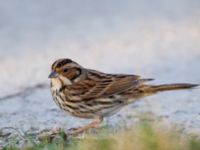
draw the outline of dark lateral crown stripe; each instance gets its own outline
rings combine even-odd
[[[61,67],[69,63],[72,63],[72,60],[69,59],[65,59],[61,61],[57,64],[57,67]]]

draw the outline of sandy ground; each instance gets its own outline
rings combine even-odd
[[[87,120],[72,117],[59,110],[52,100],[49,88],[48,89],[49,82],[47,77],[50,71],[50,66],[56,58],[67,57],[73,59],[86,67],[95,69],[111,73],[126,73],[139,74],[145,77],[156,78],[154,84],[162,83],[183,82],[200,83],[200,45],[199,41],[200,37],[200,3],[194,0],[174,1],[165,1],[159,2],[155,0],[151,1],[125,1],[117,2],[113,0],[109,1],[105,0],[100,2],[94,1],[50,1],[45,0],[39,3],[36,1],[27,2],[26,0],[21,0],[19,4],[17,0],[12,2],[8,1],[0,3],[0,34],[0,76],[1,80],[0,87],[0,128],[11,127],[24,131],[32,129],[40,130],[57,126],[62,127],[70,127],[79,126],[88,122]],[[141,101],[127,107],[111,118],[107,118],[104,123],[111,127],[132,125],[139,120],[139,116],[144,113],[151,113],[157,117],[158,121],[163,120],[168,123],[177,125],[191,133],[200,133],[200,105],[199,101],[200,93],[200,88],[195,90],[172,92],[168,92],[149,97]],[[39,84],[45,86],[37,86]]]

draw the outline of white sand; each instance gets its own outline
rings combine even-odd
[[[187,82],[200,83],[200,16],[200,2],[194,0],[158,1],[142,1],[139,3],[130,0],[118,2],[114,0],[92,1],[87,0],[67,1],[58,0],[54,1],[43,0],[42,2],[21,0],[10,1],[0,2],[0,76],[1,80],[0,87],[0,97],[12,94],[27,88],[38,83],[43,83],[48,84],[48,75],[50,71],[50,67],[54,60],[61,57],[66,57],[71,58],[83,65],[83,66],[107,72],[140,74],[146,77],[150,77],[158,79],[153,83]],[[73,118],[66,115],[58,110],[52,100],[48,89],[32,92],[28,97],[17,97],[13,99],[0,100],[0,127],[7,126],[14,126],[28,128],[32,125],[36,127],[43,128],[48,126],[63,125],[67,123],[68,126],[81,125],[82,120]],[[136,117],[143,112],[151,112],[163,118],[167,118],[167,121],[180,125],[192,131],[200,130],[200,115],[199,89],[190,91],[169,92],[148,98],[133,110],[131,106],[126,108],[119,113],[123,116],[132,115]],[[113,124],[119,120],[116,114],[112,122],[108,119],[109,124]],[[52,111],[52,108],[57,110]]]

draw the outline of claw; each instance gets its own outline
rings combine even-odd
[[[102,117],[97,117],[94,121],[90,123],[90,124],[83,127],[73,128],[68,129],[68,131],[69,133],[67,134],[72,135],[77,135],[83,133],[83,132],[88,130],[92,128],[98,128],[100,123],[104,120],[103,119]]]
[[[85,131],[84,127],[79,127],[75,128],[71,128],[67,130],[68,135],[77,135],[83,133]]]

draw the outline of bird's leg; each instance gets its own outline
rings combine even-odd
[[[85,131],[86,131],[92,128],[98,128],[100,124],[103,120],[103,117],[96,117],[98,118],[94,118],[96,119],[89,124],[85,126],[76,128],[69,129],[69,131],[71,131],[70,135],[71,134],[72,135],[76,135],[84,132]]]

